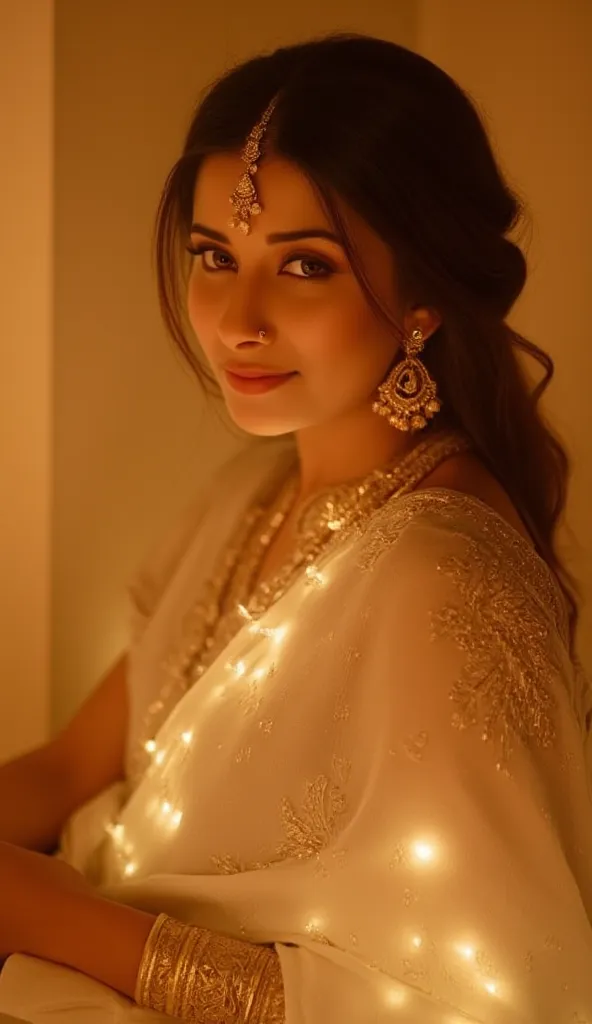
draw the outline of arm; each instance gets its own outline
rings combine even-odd
[[[284,1024],[283,988],[278,956],[273,949],[218,935],[198,927],[186,925],[164,915],[158,916],[105,898],[90,886],[81,875],[64,862],[0,843],[0,873],[4,894],[0,925],[0,959],[18,952],[74,969],[152,1010],[204,1024]]]
[[[84,893],[75,895],[65,916],[63,900],[60,907],[61,928],[57,936],[55,919],[48,939],[47,950],[38,950],[37,954],[63,963],[136,1000],[140,1006],[199,1024],[209,1024],[214,1020],[219,1024],[284,1024],[285,1018],[283,985],[278,954],[270,948],[215,934],[204,929],[183,924],[165,915],[155,916],[130,907]]]
[[[75,810],[112,783],[124,776],[124,751],[127,720],[127,656],[123,655],[87,699],[66,729],[51,742],[0,767],[0,840],[34,850],[51,852],[55,848],[66,821]]]

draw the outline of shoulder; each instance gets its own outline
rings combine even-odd
[[[468,606],[486,608],[501,621],[503,615],[509,628],[512,618],[517,616],[523,625],[537,616],[554,625],[566,641],[567,621],[565,604],[554,575],[526,538],[492,507],[473,495],[440,487],[432,487],[389,501],[366,525],[356,544],[358,568],[377,576],[377,586],[387,585],[410,600],[431,605],[441,594],[453,595]]]
[[[560,692],[572,690],[565,605],[551,572],[530,546],[502,517],[474,496],[441,489],[430,489],[388,502],[372,520],[358,541],[358,569],[367,582],[363,597],[374,632],[372,642],[375,647],[386,639],[395,653],[401,645],[408,648],[411,661],[406,675],[425,670],[433,680],[447,671],[455,677],[449,696],[458,704],[456,717],[462,729],[480,720],[484,736],[500,735],[507,753],[511,734],[518,734],[524,743],[538,742],[547,747],[553,738],[554,700]]]
[[[526,540],[532,543],[529,533],[512,501],[500,483],[479,459],[472,452],[464,452],[446,460],[422,481],[421,491],[437,488],[443,488],[478,499],[498,514]]]

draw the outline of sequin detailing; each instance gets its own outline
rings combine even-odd
[[[185,925],[165,915],[159,915],[146,944],[139,970],[135,997],[138,1005],[194,1024],[284,1024],[285,1016],[283,985],[279,960],[274,950],[232,938],[214,934],[199,928]]]

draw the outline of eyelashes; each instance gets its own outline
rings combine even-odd
[[[282,272],[292,263],[297,262],[310,264],[320,269],[320,273],[306,274],[300,274],[288,273],[289,276],[305,280],[326,278],[334,274],[334,268],[328,263],[313,255],[304,253],[293,253],[282,263]],[[203,257],[207,252],[217,253],[232,261],[228,253],[211,245],[203,244],[196,247],[190,245],[186,246],[186,251],[193,257],[202,257],[201,264],[202,269],[209,273],[216,273],[229,269],[231,265],[227,264],[212,267],[206,263]]]

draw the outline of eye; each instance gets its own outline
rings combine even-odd
[[[211,253],[215,256],[221,256],[232,263],[231,257],[224,251],[207,244],[203,244],[196,247],[186,246],[186,249],[193,257],[202,256],[201,264],[204,270],[208,272],[216,272],[220,270],[228,269],[228,264],[222,263],[222,265],[218,264],[214,261],[213,265],[207,262],[204,257],[207,253]]]
[[[283,265],[282,272],[286,272],[285,268],[293,264],[302,264],[303,273],[295,273],[289,272],[290,276],[305,278],[312,278],[327,277],[333,272],[333,268],[327,263],[315,257],[305,255],[293,256]],[[312,271],[309,270],[312,266]]]

